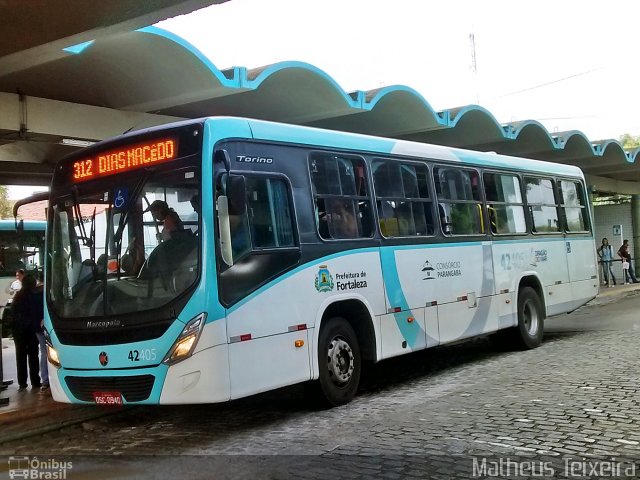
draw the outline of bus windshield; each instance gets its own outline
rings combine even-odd
[[[144,171],[126,181],[120,178],[115,182],[87,182],[56,198],[52,196],[52,229],[49,237],[48,278],[47,288],[50,305],[57,316],[63,318],[97,317],[125,314],[162,307],[184,293],[193,285],[199,274],[199,244],[198,237],[199,215],[199,174],[194,166],[182,169],[166,171]]]
[[[24,226],[21,234],[16,231],[14,220],[0,220],[0,276],[5,275],[13,276],[18,269],[33,270],[37,270],[42,268],[42,261],[46,222],[42,221],[30,221]]]
[[[16,229],[16,221],[12,220],[0,220],[0,310],[9,302],[11,297],[21,288],[21,284],[16,278],[16,272],[21,269],[30,274],[37,276],[43,269],[45,233],[46,221],[23,221],[20,231]]]

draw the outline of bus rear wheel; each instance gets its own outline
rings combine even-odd
[[[321,329],[319,336],[318,351],[319,373],[318,385],[321,394],[320,398],[322,402],[331,406],[339,406],[350,402],[354,397],[357,391],[361,374],[361,356],[356,334],[350,324],[341,317],[333,317]]]
[[[542,343],[545,316],[543,306],[537,292],[532,287],[525,287],[519,292],[518,299],[518,323],[513,332],[515,341],[521,349],[532,349],[537,347]]]

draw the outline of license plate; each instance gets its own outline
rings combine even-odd
[[[122,396],[120,392],[93,392],[94,400],[97,405],[112,406],[119,406],[123,405]]]

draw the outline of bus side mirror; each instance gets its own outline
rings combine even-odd
[[[231,235],[230,221],[228,207],[228,198],[222,194],[217,200],[218,220],[219,224],[221,253],[222,259],[226,265],[231,266],[233,265],[233,259]]]
[[[246,211],[246,191],[245,176],[230,174],[227,180],[226,193],[228,200],[228,213],[231,215],[243,215]]]
[[[17,221],[17,218],[16,221],[16,230],[18,238],[19,238],[23,235],[24,231],[24,220]]]
[[[223,163],[227,172],[230,172],[231,168],[231,164],[229,155],[226,149],[219,149],[214,152],[214,161]]]

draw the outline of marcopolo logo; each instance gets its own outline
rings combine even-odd
[[[108,356],[106,352],[102,351],[99,355],[99,361],[102,366],[106,366],[108,363]]]
[[[74,467],[71,461],[62,461],[51,458],[42,459],[37,457],[19,456],[10,456],[8,460],[9,474],[10,479],[59,479],[63,480],[68,478],[68,471]]]
[[[320,265],[319,270],[315,278],[315,287],[318,292],[328,292],[334,290],[334,281],[332,276],[326,265]]]

